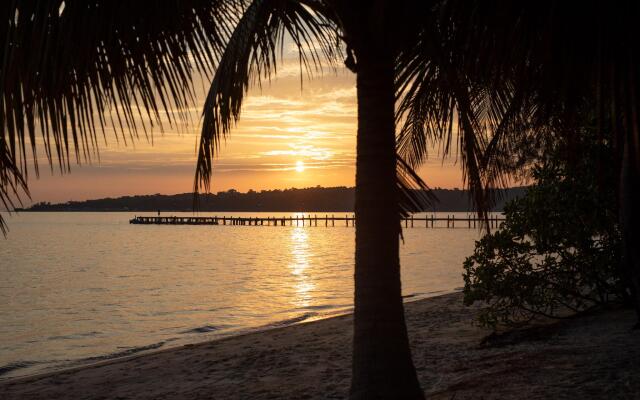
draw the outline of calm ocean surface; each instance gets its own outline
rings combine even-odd
[[[338,223],[336,227],[173,226],[129,225],[134,213],[22,213],[8,218],[10,230],[7,240],[0,237],[0,379],[80,365],[141,352],[324,317],[349,311],[352,305],[353,285],[354,229]],[[479,232],[474,229],[427,229],[423,226],[405,229],[401,251],[403,291],[407,299],[423,298],[457,290],[462,286],[462,262],[472,251]],[[257,213],[225,213],[226,216],[261,215]],[[166,215],[193,215],[178,213],[162,213]],[[293,214],[263,213],[269,216]]]

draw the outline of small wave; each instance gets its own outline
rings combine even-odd
[[[1,366],[0,367],[0,376],[4,375],[16,370],[21,369],[27,368],[34,365],[38,364],[38,362],[32,361],[16,361],[18,362],[14,362]]]
[[[330,305],[319,305],[307,306],[304,308],[311,310],[322,310],[333,309],[342,307],[346,307],[346,305],[334,305],[328,304]]]
[[[206,333],[220,330],[225,328],[228,326],[220,326],[206,325],[204,326],[195,328],[184,331],[180,333]]]
[[[77,339],[85,337],[91,337],[96,336],[101,334],[101,332],[93,331],[89,332],[73,334],[67,335],[53,336],[48,337],[47,340],[62,340]]]
[[[267,325],[267,327],[277,327],[286,326],[298,323],[306,320],[313,317],[318,316],[318,313],[313,312],[309,312],[304,314],[297,317],[295,317],[283,320],[277,321]]]
[[[125,350],[112,353],[104,355],[85,358],[78,361],[83,362],[90,362],[101,361],[119,358],[129,356],[141,352],[156,349],[161,347],[167,342],[165,341],[160,342],[148,345],[129,348]]]

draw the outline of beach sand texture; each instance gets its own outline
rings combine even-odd
[[[629,310],[617,310],[592,314],[526,330],[509,333],[487,343],[481,343],[490,332],[474,325],[477,308],[462,307],[462,293],[455,293],[406,304],[407,318],[415,364],[425,392],[429,399],[640,399],[640,330],[631,331],[636,316]],[[0,399],[271,399],[345,399],[349,390],[352,319],[350,314],[333,318],[161,351],[50,374],[0,382]]]

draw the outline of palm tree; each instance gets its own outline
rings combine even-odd
[[[217,68],[205,105],[195,190],[201,184],[208,189],[213,158],[219,142],[239,118],[242,100],[250,81],[275,69],[275,48],[286,31],[300,50],[302,64],[308,68],[317,66],[320,56],[333,61],[337,51],[335,44],[339,37],[347,46],[347,65],[357,76],[358,123],[356,173],[356,235],[353,369],[351,399],[419,399],[423,397],[411,357],[401,295],[399,253],[400,214],[421,204],[420,192],[411,191],[406,183],[413,182],[423,189],[427,188],[409,166],[397,157],[395,137],[395,58],[398,52],[398,16],[390,2],[256,1],[249,5],[235,29]]]
[[[603,5],[594,1],[580,7],[587,19],[574,18],[575,9],[559,0],[541,3],[395,0],[353,1],[329,0],[180,0],[132,5],[121,0],[85,2],[78,0],[44,0],[36,2],[12,1],[2,7],[4,45],[1,83],[0,197],[7,206],[26,187],[27,143],[35,153],[37,135],[41,136],[50,166],[58,159],[61,171],[69,170],[69,159],[90,160],[98,144],[97,131],[112,125],[123,139],[147,128],[135,118],[139,113],[160,124],[163,109],[179,120],[187,115],[170,112],[192,102],[191,81],[193,63],[200,72],[214,75],[204,108],[195,188],[209,188],[213,161],[220,143],[240,117],[242,100],[251,83],[270,77],[276,70],[278,51],[287,35],[298,47],[301,66],[310,74],[320,71],[323,59],[335,65],[345,46],[346,64],[356,75],[358,107],[356,198],[356,251],[353,372],[351,398],[423,398],[411,358],[402,303],[398,251],[399,215],[422,205],[419,192],[409,190],[410,184],[427,188],[412,170],[425,160],[429,142],[444,142],[445,152],[451,151],[456,136],[466,176],[481,214],[493,200],[487,188],[506,184],[511,148],[525,135],[550,129],[571,132],[572,117],[587,98],[596,96],[600,121],[610,121],[610,133],[620,144],[622,210],[633,288],[639,289],[640,254],[635,242],[639,227],[636,189],[640,168],[637,60],[637,5]]]
[[[347,43],[347,64],[357,75],[358,107],[356,217],[355,315],[352,398],[423,398],[410,353],[401,295],[399,253],[400,215],[419,206],[425,198],[422,191],[411,191],[410,184],[427,189],[418,176],[396,155],[395,132],[395,65],[402,17],[388,1],[364,2],[270,0],[236,1],[172,1],[168,7],[150,4],[126,6],[124,1],[51,1],[34,2],[17,1],[5,7],[6,29],[2,84],[4,106],[0,112],[4,131],[1,149],[3,156],[2,199],[8,203],[21,186],[26,191],[27,139],[35,156],[36,134],[42,137],[50,166],[56,157],[61,171],[69,171],[69,160],[89,161],[97,149],[97,127],[113,126],[124,140],[147,128],[135,116],[145,114],[152,122],[161,123],[160,111],[180,110],[191,101],[191,57],[201,73],[215,72],[204,107],[202,132],[195,186],[208,188],[214,152],[239,116],[243,97],[251,81],[271,76],[276,67],[278,48],[282,47],[285,34],[298,46],[301,64],[310,74],[321,67],[321,58],[335,63],[341,41]],[[187,118],[178,111],[177,118]]]

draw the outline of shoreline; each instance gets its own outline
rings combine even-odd
[[[491,345],[479,344],[491,332],[473,324],[478,307],[462,307],[462,294],[458,292],[405,302],[407,321],[414,360],[422,386],[429,398],[486,398],[636,398],[640,393],[640,332],[630,330],[635,318],[632,310],[617,310],[579,317],[501,336]],[[307,399],[346,398],[350,381],[351,313],[332,317],[153,351],[62,370],[0,381],[0,399],[96,398],[144,399],[237,398],[267,399],[274,398]]]
[[[98,354],[82,359],[68,360],[66,364],[60,364],[47,367],[42,371],[16,376],[4,376],[0,373],[0,385],[23,379],[36,378],[97,366],[162,352],[214,342],[267,332],[274,330],[346,316],[353,314],[353,306],[334,310],[325,313],[308,316],[304,314],[297,317],[277,321],[264,325],[243,328],[223,334],[212,335],[212,337],[189,341],[187,338],[175,339],[179,343],[164,342],[152,343],[140,346],[141,350],[136,347],[130,348],[124,351],[133,350],[131,354],[118,356],[112,356],[117,353]],[[405,306],[410,303],[448,295],[460,292],[461,288],[417,294],[411,294],[403,296]],[[10,370],[5,374],[11,374]],[[24,363],[17,360],[19,364]],[[20,367],[15,370],[24,368]]]

